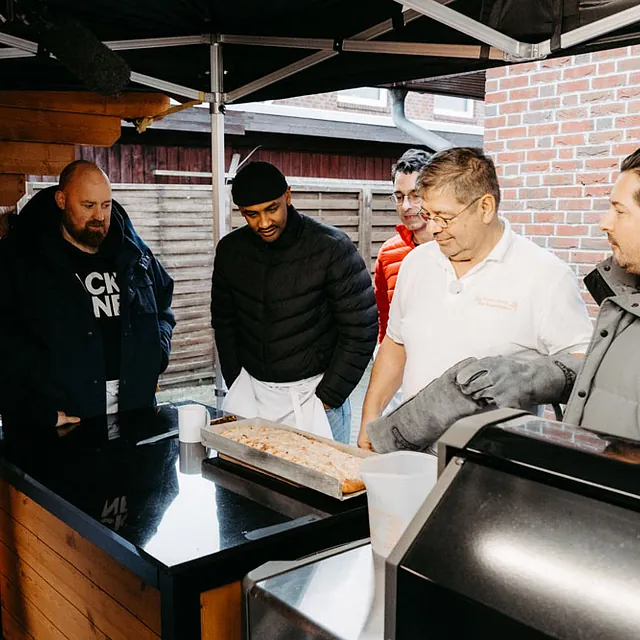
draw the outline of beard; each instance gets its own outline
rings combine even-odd
[[[97,221],[91,221],[87,223],[82,227],[75,226],[66,211],[62,211],[62,224],[69,235],[79,244],[93,248],[100,248],[107,235],[108,229],[105,224]]]

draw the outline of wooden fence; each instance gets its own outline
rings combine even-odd
[[[169,367],[160,380],[161,387],[194,385],[213,378],[213,336],[210,324],[210,291],[213,256],[211,187],[204,185],[113,184],[113,197],[125,208],[138,232],[165,267],[175,282],[173,306],[177,321]],[[302,179],[290,179],[293,205],[302,213],[344,230],[354,242],[371,271],[381,244],[395,233],[396,217],[395,207],[388,197],[391,191],[390,183],[377,182],[357,183],[349,181]],[[26,198],[30,197],[34,191],[51,185],[51,183],[28,183]],[[243,224],[243,219],[234,208],[230,213],[233,229]]]

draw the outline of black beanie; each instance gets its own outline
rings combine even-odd
[[[278,168],[268,162],[250,162],[241,168],[233,179],[232,186],[232,197],[235,204],[240,207],[244,207],[275,200],[284,194],[288,187],[286,178]]]

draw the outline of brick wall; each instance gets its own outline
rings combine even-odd
[[[459,117],[434,113],[434,96],[430,94],[423,94],[409,91],[405,105],[405,111],[408,118],[420,120],[431,120],[482,126],[484,118],[484,102],[474,101],[474,109],[473,118]],[[338,102],[338,92],[331,92],[274,101],[274,104],[281,104],[343,112],[355,112],[373,115],[390,115],[390,97],[387,101],[387,105],[383,107],[376,107],[342,102]]]
[[[579,276],[583,276],[608,254],[609,246],[597,224],[608,206],[608,199],[621,159],[640,146],[640,45],[607,51],[505,67],[488,71],[485,111],[485,148],[496,161],[503,193],[502,211],[513,224],[514,228],[569,262]],[[596,309],[589,294],[583,294],[593,314]]]

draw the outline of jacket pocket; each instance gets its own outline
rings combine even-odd
[[[134,276],[131,286],[133,290],[132,295],[131,309],[133,313],[146,314],[157,314],[157,306],[153,284],[146,271],[144,274]]]

